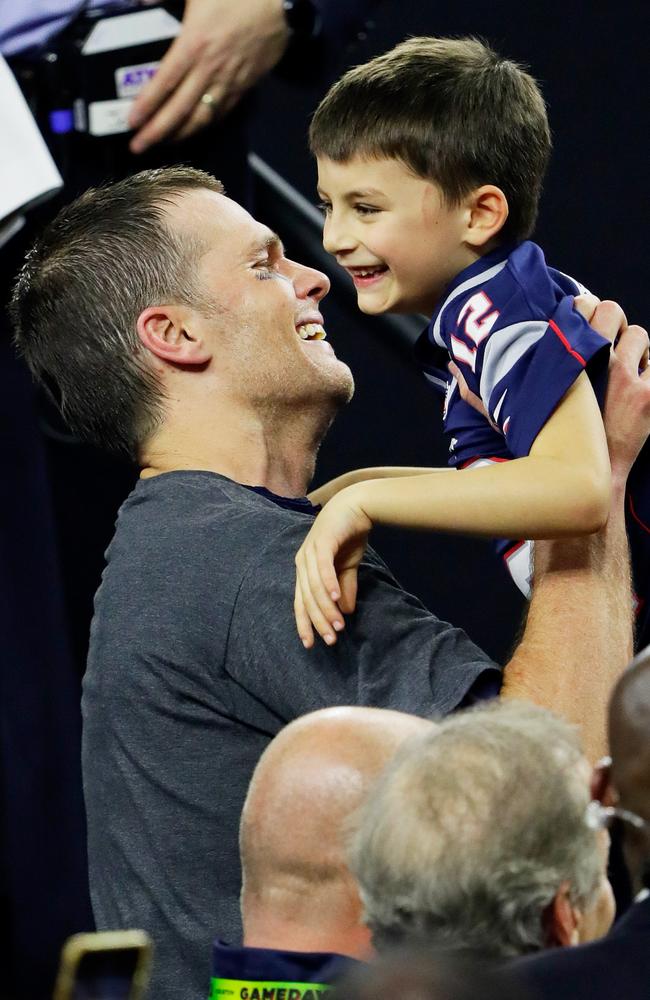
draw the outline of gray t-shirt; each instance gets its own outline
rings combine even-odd
[[[306,652],[297,636],[293,618],[294,557],[312,519],[214,473],[180,471],[140,481],[121,509],[96,602],[83,698],[83,759],[92,901],[98,928],[143,927],[151,933],[156,948],[152,994],[158,1000],[203,1000],[209,987],[211,940],[217,935],[236,943],[240,937],[238,823],[250,776],[262,751],[285,724],[300,715],[323,706],[353,704],[390,707],[423,715],[450,713],[479,675],[499,669],[460,630],[440,621],[400,587],[377,555],[369,551],[360,568],[358,607],[333,649],[321,642]],[[279,825],[300,823],[300,815],[277,815]]]

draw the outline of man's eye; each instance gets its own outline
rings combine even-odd
[[[332,209],[331,203],[324,201],[320,201],[317,205],[318,210],[325,215],[330,214]]]
[[[253,269],[256,277],[260,280],[265,280],[274,276],[276,272],[273,267],[270,260],[266,259],[255,264]]]

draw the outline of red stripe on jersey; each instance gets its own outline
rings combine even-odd
[[[634,519],[644,531],[650,534],[650,529],[640,518],[636,513],[631,495],[628,495],[628,501],[631,514]]]
[[[549,324],[569,353],[584,367],[586,367],[586,362],[580,354],[571,348],[570,343],[560,329],[552,319],[550,319]]]
[[[526,540],[521,540],[515,544],[503,554],[503,560],[507,562],[514,554],[526,544]]]

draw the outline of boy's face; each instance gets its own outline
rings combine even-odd
[[[478,256],[463,242],[469,214],[464,204],[449,206],[444,200],[441,189],[433,182],[417,177],[399,161],[391,159],[363,159],[358,157],[342,163],[321,157],[318,161],[318,190],[325,210],[324,247],[350,275],[357,291],[359,309],[368,314],[391,312],[432,313],[450,281]]]

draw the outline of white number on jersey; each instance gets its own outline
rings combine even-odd
[[[493,303],[483,291],[479,291],[468,300],[461,311],[458,318],[458,326],[477,345],[471,349],[463,340],[451,335],[451,348],[455,359],[470,366],[471,370],[475,372],[477,349],[480,344],[489,334],[499,315],[498,309],[492,309]]]

